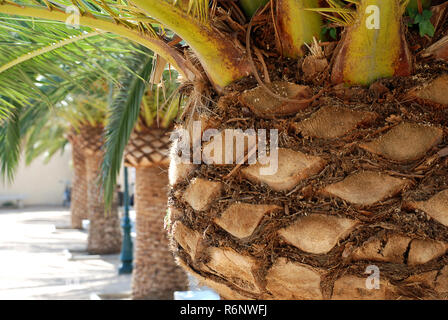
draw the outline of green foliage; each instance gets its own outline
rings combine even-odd
[[[265,5],[270,1],[268,0],[240,0],[239,3],[243,11],[246,15],[248,17],[252,17],[258,9],[259,8]]]
[[[34,140],[28,139],[25,156],[26,165],[28,165],[37,158],[43,156],[44,163],[48,163],[54,155],[59,152],[62,154],[65,150],[66,145],[67,147],[68,141],[65,134],[67,134],[66,129],[62,126],[48,125],[50,126],[45,127],[40,131],[40,135],[35,138],[37,138],[35,144],[30,142]]]
[[[40,156],[44,155],[46,163],[59,151],[63,151],[67,143],[66,133],[71,127],[75,127],[85,123],[94,123],[98,121],[105,122],[106,106],[102,101],[106,99],[92,96],[87,105],[83,106],[84,98],[75,103],[70,104],[66,103],[67,93],[64,89],[61,96],[60,89],[49,86],[43,86],[39,89],[48,98],[47,102],[41,102],[30,99],[26,105],[21,105],[16,102],[15,107],[7,118],[0,123],[0,156],[1,174],[5,180],[12,182],[23,150],[27,165]],[[77,86],[73,86],[71,92],[83,92]],[[47,103],[51,104],[53,108],[48,108]],[[90,105],[94,101],[94,106]]]
[[[99,1],[95,0],[54,0],[50,1],[44,0],[16,0],[9,2],[25,6],[43,8],[51,10],[56,10],[72,14],[75,14],[74,7],[83,16],[95,17],[99,19],[114,21],[130,27],[135,27],[137,21],[139,24],[142,31],[155,34],[152,24],[157,22],[155,20],[149,17],[140,9],[134,6],[127,0],[122,0],[118,1],[114,0],[103,0]],[[203,2],[204,0],[197,0]]]
[[[132,74],[127,74],[122,82],[122,87],[110,108],[109,113],[109,120],[105,130],[106,131],[105,154],[102,166],[102,182],[104,189],[104,198],[106,207],[110,208],[112,202],[115,189],[117,176],[120,170],[123,157],[124,150],[128,142],[133,129],[139,117],[142,99],[147,86],[147,81],[149,80],[153,66],[153,58],[149,57],[143,64],[137,60],[134,66],[137,70],[139,65],[142,65],[138,78]]]
[[[188,5],[183,8],[186,12],[196,18],[202,22],[206,23],[209,17],[209,0],[188,0]],[[179,5],[182,4],[182,1],[175,0],[167,1],[169,2],[173,1],[171,2],[175,5]]]
[[[422,38],[426,35],[433,37],[435,32],[435,29],[431,22],[431,18],[433,14],[432,11],[424,9],[421,14],[420,14],[418,10],[411,7],[407,7],[407,12],[411,20],[409,24],[410,26],[417,25],[418,25],[419,29],[419,33]]]
[[[129,44],[126,49],[125,42],[112,35],[92,33],[92,37],[87,37],[89,31],[84,28],[78,30],[67,28],[66,24],[33,19],[14,19],[4,15],[0,15],[0,84],[0,117],[5,118],[8,114],[7,110],[13,109],[16,104],[21,105],[40,103],[45,103],[50,106],[50,99],[42,89],[43,85],[59,88],[59,92],[63,95],[73,88],[73,83],[83,88],[89,77],[96,77],[92,70],[113,81],[113,74],[100,61],[118,65],[123,56],[129,53]]]
[[[140,114],[140,120],[136,125],[138,129],[141,124],[150,127],[156,122],[157,126],[160,127],[167,128],[171,124],[178,114],[179,108],[179,100],[176,100],[177,91],[179,84],[177,80],[179,76],[178,72],[172,69],[166,70],[166,68],[162,75],[161,81],[159,85],[149,85],[142,99],[142,106]]]
[[[337,40],[337,30],[335,27],[331,27],[328,25],[323,26],[323,27],[321,31],[321,38],[324,39],[328,39],[329,36],[332,40]]]
[[[410,0],[408,5],[407,8],[407,9],[418,10],[419,5],[418,4],[419,1],[420,1],[423,9],[429,9],[431,6],[432,0],[415,0]]]
[[[20,106],[16,106],[10,115],[8,121],[3,121],[0,127],[0,172],[5,182],[12,182],[14,179],[14,175],[19,163],[21,146],[21,139],[20,124],[19,126],[21,108]]]
[[[65,24],[37,19],[14,19],[0,14],[0,91],[0,159],[1,173],[5,180],[13,181],[22,150],[26,158],[26,163],[30,164],[35,158],[44,155],[47,161],[59,151],[63,151],[68,142],[65,135],[72,127],[78,128],[84,124],[103,124],[106,118],[109,83],[114,83],[118,86],[117,76],[123,72],[134,72],[127,67],[131,53],[142,52],[129,42],[120,39],[113,35],[99,34],[89,38],[84,37],[88,30],[83,28],[78,30],[67,28]]]
[[[110,209],[116,184],[116,179],[120,171],[125,148],[129,141],[132,131],[142,126],[149,127],[154,125],[166,128],[171,124],[177,115],[180,107],[180,102],[178,96],[178,72],[171,70],[165,70],[162,75],[161,83],[157,85],[148,83],[155,68],[155,58],[147,58],[137,55],[136,61],[135,70],[140,70],[137,76],[131,73],[126,74],[121,82],[122,86],[115,98],[109,109],[106,130],[105,154],[102,169],[102,183],[104,190],[104,197],[106,206]]]

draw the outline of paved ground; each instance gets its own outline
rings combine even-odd
[[[68,249],[78,253],[73,256],[79,257],[86,248],[87,238],[87,232],[68,229],[70,216],[68,209],[52,208],[34,208],[32,209],[20,209],[0,210],[0,299],[89,299],[93,298],[92,294],[103,294],[130,293],[131,275],[118,275],[119,255],[103,256],[97,259],[89,260],[77,260],[71,261],[64,250]]]

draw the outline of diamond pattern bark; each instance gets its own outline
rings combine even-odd
[[[85,154],[89,154],[90,155],[101,152],[104,142],[103,133],[104,129],[102,125],[96,126],[85,125],[80,128],[78,143],[81,149],[83,149]]]
[[[379,261],[395,263],[404,263],[405,258],[405,254],[412,239],[408,237],[396,234],[387,234],[382,237],[374,237],[365,242],[362,246],[356,249],[352,257],[355,260],[362,260]]]
[[[104,154],[102,149],[103,143],[103,132],[104,128],[101,126],[96,126],[84,125],[80,130],[78,137],[79,146],[83,150],[86,163],[87,179],[87,206],[89,214],[89,230],[87,250],[90,254],[109,254],[120,253],[122,237],[118,211],[118,206],[116,194],[111,209],[106,212],[101,186],[98,183],[102,163]]]
[[[323,189],[323,193],[337,197],[354,204],[367,206],[372,205],[395,195],[408,185],[408,181],[406,179],[402,179],[389,176],[382,173],[367,171],[363,171],[352,175],[340,182],[330,185]]]
[[[131,135],[128,145],[126,146],[124,158],[125,158],[125,165],[131,167],[147,167],[155,165],[167,165],[169,162],[169,153],[170,141],[169,130],[162,128],[141,126],[138,130],[136,127]]]
[[[306,265],[291,262],[284,258],[280,258],[268,272],[266,278],[267,284],[266,289],[277,296],[281,299],[290,300],[302,300],[310,299],[314,300],[323,298],[321,290],[321,271],[316,270]]]
[[[234,236],[240,238],[250,237],[260,222],[263,216],[275,210],[282,209],[281,207],[273,205],[260,205],[240,203],[235,203],[225,210],[220,217],[215,219],[215,222],[221,227]]]
[[[326,161],[321,158],[304,154],[305,153],[294,151],[289,149],[279,148],[278,153],[278,159],[273,159],[278,163],[274,164],[270,163],[266,165],[259,163],[254,164],[242,169],[243,175],[248,179],[256,183],[262,183],[267,185],[272,189],[276,191],[288,191],[292,189],[301,181],[320,172],[325,167]],[[272,168],[273,173],[269,172]],[[268,172],[263,172],[264,169]]]
[[[317,254],[324,254],[330,251],[337,243],[341,239],[347,236],[353,229],[356,225],[358,223],[354,220],[319,214],[312,214],[312,215],[300,218],[294,223],[286,228],[279,231],[279,234],[289,243],[306,252]]]
[[[202,211],[208,209],[211,204],[214,200],[220,196],[222,189],[222,184],[219,182],[208,181],[208,180],[198,178],[192,181],[185,192],[183,198],[194,210],[198,211]]]
[[[448,91],[448,74],[444,74],[431,82],[425,86],[411,90],[410,95],[425,103],[443,107],[444,108],[448,107],[448,95],[446,94]]]
[[[381,280],[380,278],[379,288],[371,287],[372,288],[367,287],[365,278],[353,276],[343,276],[337,280],[334,284],[332,298],[334,300],[379,300],[394,299],[396,296],[393,286],[386,280]]]
[[[392,160],[399,161],[410,161],[417,160],[423,157],[429,150],[433,148],[441,142],[443,137],[443,130],[439,128],[409,123],[402,123],[392,129],[383,136],[372,142],[360,145],[361,147],[369,151],[380,155]]]
[[[446,226],[448,226],[448,190],[444,190],[439,193],[426,201],[422,201],[410,202],[407,205],[415,209],[421,210],[437,221]]]
[[[239,254],[235,250],[228,248],[223,249],[217,248],[209,248],[210,261],[206,263],[205,270],[207,270],[218,275],[231,275],[232,283],[235,285],[246,291],[260,293],[260,287],[256,283],[253,271],[256,266],[255,261],[253,258]]]
[[[154,127],[145,127],[141,121],[139,129],[135,128],[125,149],[125,166],[136,167],[136,191],[135,198],[137,218],[136,225],[137,231],[134,268],[132,282],[132,294],[134,299],[173,299],[174,291],[183,291],[187,289],[187,278],[185,273],[176,263],[173,255],[169,249],[169,243],[164,226],[164,219],[167,209],[167,199],[168,171],[170,138],[168,129]],[[184,231],[180,226],[177,230]],[[171,207],[171,211],[176,210]]]
[[[300,122],[301,123],[294,124],[294,128],[304,136],[308,136],[325,139],[334,139],[345,135],[352,131],[361,125],[370,123],[376,119],[377,115],[372,112],[366,112],[356,111],[341,107],[323,107],[309,118]]]
[[[273,118],[271,117],[295,114],[299,110],[306,108],[310,102],[305,100],[312,96],[312,93],[309,87],[281,81],[275,81],[268,85],[273,91],[286,98],[303,100],[303,103],[291,102],[284,102],[274,98],[270,95],[266,93],[265,89],[261,87],[257,87],[254,89],[246,91],[241,95],[240,100],[242,104],[248,107],[255,114],[260,117]]]
[[[266,176],[259,172],[270,164],[219,165],[204,164],[178,170],[180,174],[174,174],[169,203],[175,210],[170,216],[171,233],[179,262],[184,268],[219,292],[224,299],[448,299],[448,220],[446,180],[448,169],[444,151],[447,147],[446,110],[423,104],[414,99],[395,104],[396,93],[390,80],[380,80],[371,88],[345,88],[343,97],[335,87],[307,108],[289,117],[269,118],[258,105],[256,90],[251,92],[250,101],[240,103],[241,92],[233,92],[220,98],[216,118],[218,133],[235,127],[244,131],[252,127],[279,130],[279,152],[278,171]],[[380,272],[379,283],[366,271],[369,266],[377,266]],[[177,172],[178,164],[171,162],[172,172]],[[269,206],[279,207],[271,211],[262,209]],[[407,92],[402,92],[400,98],[406,98]]]

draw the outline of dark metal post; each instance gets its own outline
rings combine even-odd
[[[128,169],[126,166],[124,169],[124,215],[122,220],[123,236],[122,249],[120,257],[122,264],[119,269],[119,274],[128,274],[132,273],[133,265],[133,245],[131,237],[131,225],[129,215],[129,194],[128,173]]]

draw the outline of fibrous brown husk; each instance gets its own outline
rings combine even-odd
[[[248,178],[243,172],[249,168],[246,164],[236,171],[234,165],[197,165],[184,180],[178,182],[170,194],[170,205],[182,213],[175,216],[173,223],[181,222],[194,239],[194,258],[185,251],[184,245],[176,246],[175,251],[180,260],[198,275],[218,283],[226,288],[235,292],[235,296],[250,298],[347,299],[444,298],[443,293],[437,293],[435,282],[428,287],[418,285],[411,277],[433,272],[441,273],[448,261],[448,254],[442,250],[448,241],[448,227],[421,209],[417,210],[408,204],[427,201],[447,189],[448,159],[439,153],[448,146],[448,111],[408,98],[410,91],[432,81],[448,71],[447,65],[442,63],[416,65],[417,75],[378,81],[378,86],[368,89],[362,87],[329,89],[308,107],[292,116],[270,119],[250,113],[238,99],[238,93],[251,82],[247,79],[227,89],[230,93],[221,98],[214,111],[217,129],[279,129],[279,148],[322,159],[326,165],[286,188],[276,188],[257,177]],[[240,202],[255,205],[277,206],[281,208],[261,217],[249,236],[241,237],[217,223],[228,209]],[[206,210],[197,210],[182,196],[195,178],[220,184],[222,189],[219,196],[208,202]],[[346,219],[354,222],[347,232],[341,231],[329,240],[324,228],[313,227],[314,232],[307,237],[305,221],[319,219],[323,221]],[[311,122],[327,109],[369,116],[338,126],[328,125],[333,119]],[[217,258],[224,248],[242,261],[250,267],[239,279],[233,267],[217,269]],[[355,177],[352,185],[360,192],[371,193],[366,201],[353,201],[341,193],[329,195],[321,191],[338,184],[350,196],[355,192],[342,183],[349,177]],[[365,286],[367,266],[377,266],[382,277],[379,291],[370,291]],[[394,137],[394,130],[423,128],[423,139],[415,139],[421,134],[404,134],[401,142]],[[298,225],[298,231],[286,237],[279,230],[286,230]],[[406,148],[397,150],[403,146],[414,146],[420,152],[409,154]],[[326,240],[327,246],[317,247],[307,244]],[[388,144],[393,152],[386,148],[380,149],[374,142]],[[299,281],[298,274],[287,270],[302,270],[304,278]],[[298,124],[314,123],[310,130]],[[431,129],[431,137],[427,140],[426,127]],[[421,247],[427,248],[424,255],[418,253]],[[317,93],[321,88],[313,86],[313,94]],[[203,265],[215,266],[207,269]]]
[[[134,267],[132,281],[132,293],[133,299],[149,299],[153,300],[164,299],[174,299],[174,291],[185,291],[187,288],[187,278],[185,273],[181,268],[176,265],[172,252],[169,249],[169,242],[166,231],[164,228],[164,217],[166,213],[166,205],[167,199],[166,195],[168,182],[166,168],[154,167],[141,167],[136,169],[136,234]]]

